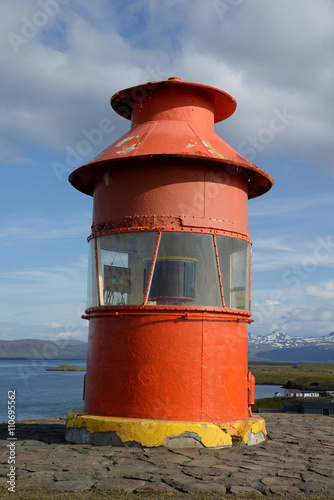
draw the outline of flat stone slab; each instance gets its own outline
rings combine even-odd
[[[303,498],[334,498],[334,418],[323,416],[276,413],[263,413],[268,433],[268,440],[252,448],[243,444],[226,449],[170,449],[165,447],[153,448],[136,448],[71,444],[65,441],[65,418],[29,421],[16,424],[15,459],[15,491],[30,491],[35,488],[47,488],[54,491],[76,491],[81,492],[105,490],[124,492],[134,496],[147,492],[159,492],[159,498],[173,493],[186,497],[197,498],[197,495],[217,495],[223,493],[235,495],[239,498],[257,495],[269,497],[278,495],[284,498],[296,499],[300,494]],[[6,490],[9,470],[8,455],[7,424],[0,424],[0,488],[0,499]]]

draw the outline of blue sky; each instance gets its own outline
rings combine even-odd
[[[334,3],[330,0],[207,0],[140,0],[136,1],[78,0],[2,0],[1,32],[0,157],[1,178],[0,265],[0,339],[40,338],[47,339],[70,338],[87,340],[87,322],[80,318],[85,308],[87,272],[87,237],[90,233],[92,199],[76,191],[67,181],[68,174],[78,166],[86,163],[127,131],[130,123],[112,112],[108,101],[116,91],[148,81],[162,80],[172,76],[221,88],[237,99],[238,108],[232,117],[216,126],[216,132],[242,154],[271,175],[275,181],[275,187],[263,197],[249,201],[249,227],[254,246],[252,309],[255,321],[249,330],[265,335],[278,327],[290,335],[318,336],[334,331],[334,237],[333,218],[334,196],[333,140],[334,68]]]

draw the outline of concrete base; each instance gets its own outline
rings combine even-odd
[[[240,420],[226,422],[219,424],[200,422],[192,422],[106,417],[104,416],[87,415],[78,410],[66,412],[66,430],[65,437],[68,442],[82,444],[118,446],[154,447],[163,446],[170,448],[217,448],[230,447],[235,443],[243,442],[248,445],[259,444],[265,440],[266,432],[265,422],[263,418],[258,416]]]

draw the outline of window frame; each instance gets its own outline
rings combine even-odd
[[[102,265],[101,258],[101,242],[97,241],[104,236],[110,236],[118,234],[130,234],[128,233],[118,232],[91,236],[94,241],[94,261],[91,266],[92,273],[95,270],[96,279],[94,280],[97,288],[97,307],[110,308],[130,308],[181,309],[187,309],[191,311],[196,309],[205,310],[234,311],[238,313],[249,315],[251,310],[252,261],[252,244],[249,239],[232,236],[215,232],[191,231],[191,234],[210,234],[213,239],[213,243],[215,259],[218,276],[218,281],[222,303],[222,307],[217,306],[181,305],[157,305],[147,304],[152,283],[162,236],[163,233],[183,233],[183,231],[169,231],[157,230],[155,231],[146,231],[144,232],[156,233],[156,238],[153,255],[142,303],[138,304],[113,305],[104,303],[104,291],[103,274],[98,272]],[[231,294],[235,290],[231,287],[232,283],[233,273],[232,265],[230,265],[230,288],[225,290],[222,269],[222,264],[219,257],[219,251],[217,241],[217,236],[223,236],[227,238],[244,241],[250,245],[249,250],[245,247],[248,256],[245,265],[246,276],[245,285],[245,304],[249,308],[240,309],[226,306],[225,296],[227,292]],[[229,255],[231,264],[233,259],[232,251]],[[95,307],[87,304],[87,308],[91,309]],[[246,298],[247,293],[249,291],[248,304]],[[133,231],[133,233],[140,233],[143,231]],[[230,306],[232,305],[232,299],[230,295]],[[93,292],[91,291],[93,300]],[[247,280],[249,281],[247,286]]]

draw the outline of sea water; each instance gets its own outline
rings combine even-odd
[[[68,410],[83,409],[83,387],[84,371],[48,371],[49,368],[68,365],[86,368],[86,359],[51,360],[45,359],[28,359],[26,360],[0,360],[0,422],[7,421],[8,392],[15,390],[16,420],[47,418],[65,415]]]

